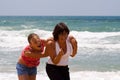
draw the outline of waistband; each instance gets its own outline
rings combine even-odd
[[[46,65],[54,67],[68,67],[68,65],[58,65],[46,63]]]

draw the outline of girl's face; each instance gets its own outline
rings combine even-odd
[[[68,33],[64,31],[64,32],[58,35],[58,41],[63,42],[65,42],[68,36]]]
[[[40,51],[41,49],[41,42],[39,36],[35,36],[37,35],[33,36],[33,37],[30,42],[31,47],[36,50]]]

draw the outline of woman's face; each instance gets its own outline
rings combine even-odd
[[[64,31],[64,32],[58,35],[58,41],[63,42],[65,42],[68,36],[68,33]]]
[[[30,44],[33,49],[37,50],[41,50],[41,42],[39,36],[34,36],[31,40]]]

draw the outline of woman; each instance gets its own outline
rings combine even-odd
[[[47,63],[46,66],[46,70],[47,74],[50,79],[51,80],[70,80],[69,71],[68,62],[69,56],[74,57],[76,55],[77,51],[77,43],[76,39],[72,36],[69,36],[69,30],[66,24],[62,23],[58,23],[55,27],[53,31],[53,40],[49,40],[46,45],[46,52],[49,54],[50,58]]]

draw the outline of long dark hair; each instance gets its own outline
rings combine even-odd
[[[53,36],[55,41],[59,40],[58,39],[58,35],[64,32],[64,31],[68,33],[68,35],[70,31],[65,23],[61,22],[59,23],[55,26],[55,27],[53,31]]]

